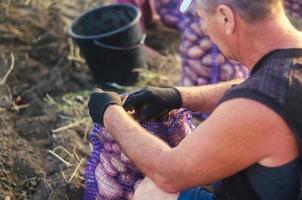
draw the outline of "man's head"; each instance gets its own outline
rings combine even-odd
[[[224,54],[228,57],[233,59],[237,59],[237,55],[240,50],[239,46],[236,50],[236,45],[242,45],[244,39],[244,35],[248,30],[245,29],[249,27],[254,27],[257,23],[272,19],[283,10],[283,0],[195,0],[184,0],[182,11],[185,10],[185,5],[189,5],[191,1],[191,4],[196,2],[196,11],[202,20],[202,25],[204,29]]]
[[[283,3],[283,0],[196,0],[196,5],[201,5],[208,14],[214,14],[216,10],[216,8],[220,5],[224,5],[228,6],[238,13],[242,19],[243,19],[247,22],[251,23],[263,20],[268,17],[272,15],[274,13],[274,9],[278,4]]]

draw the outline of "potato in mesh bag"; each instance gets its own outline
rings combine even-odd
[[[144,177],[142,173],[138,170],[136,166],[132,164],[130,159],[124,154],[118,144],[112,140],[112,138],[106,129],[95,123],[93,129],[90,135],[90,139],[93,147],[93,150],[87,162],[84,175],[85,179],[85,183],[84,200],[111,200],[132,199],[134,191],[138,184]],[[169,113],[169,119],[163,122],[149,122],[141,125],[151,133],[162,139],[172,147],[176,146],[184,137],[192,131],[193,127],[191,120],[191,113],[183,109],[174,110]]]

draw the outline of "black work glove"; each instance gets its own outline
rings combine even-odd
[[[97,89],[91,94],[88,105],[90,115],[94,123],[98,123],[103,125],[103,116],[105,112],[106,109],[111,105],[119,105],[121,106],[122,104],[120,96],[117,93],[113,92],[105,92],[100,89]]]
[[[169,110],[180,108],[182,105],[182,101],[180,92],[175,88],[166,88],[150,87],[146,87],[146,88],[130,94],[123,105],[126,111],[134,109],[136,114],[140,120],[144,122],[150,119],[150,118],[155,117],[163,113],[171,111]]]

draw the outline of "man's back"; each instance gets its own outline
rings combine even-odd
[[[302,107],[301,103],[302,93],[302,49],[286,49],[282,50],[277,50],[270,53],[260,60],[251,72],[251,77],[243,83],[232,89],[223,97],[222,102],[236,98],[247,98],[265,105],[276,113],[284,120],[291,131],[300,142],[302,138]],[[302,168],[298,158],[291,160],[286,159],[287,156],[281,156],[281,163],[285,161],[285,164],[279,165],[268,167],[258,163],[235,175],[223,181],[222,186],[218,192],[222,196],[221,199],[227,199],[228,193],[236,199],[263,199],[267,200],[274,199],[297,199],[300,192],[299,172]],[[283,144],[282,148],[286,150],[292,147]]]

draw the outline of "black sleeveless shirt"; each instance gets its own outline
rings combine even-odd
[[[300,193],[300,186],[299,175],[302,168],[301,164],[302,148],[302,57],[302,49],[280,49],[271,52],[262,58],[254,67],[249,78],[241,84],[234,87],[226,92],[220,103],[236,98],[248,98],[259,102],[265,105],[280,115],[290,128],[295,135],[298,142],[300,152],[298,158],[280,167],[269,168],[256,164],[238,173],[231,177],[224,179],[215,192],[219,200],[297,200]]]

